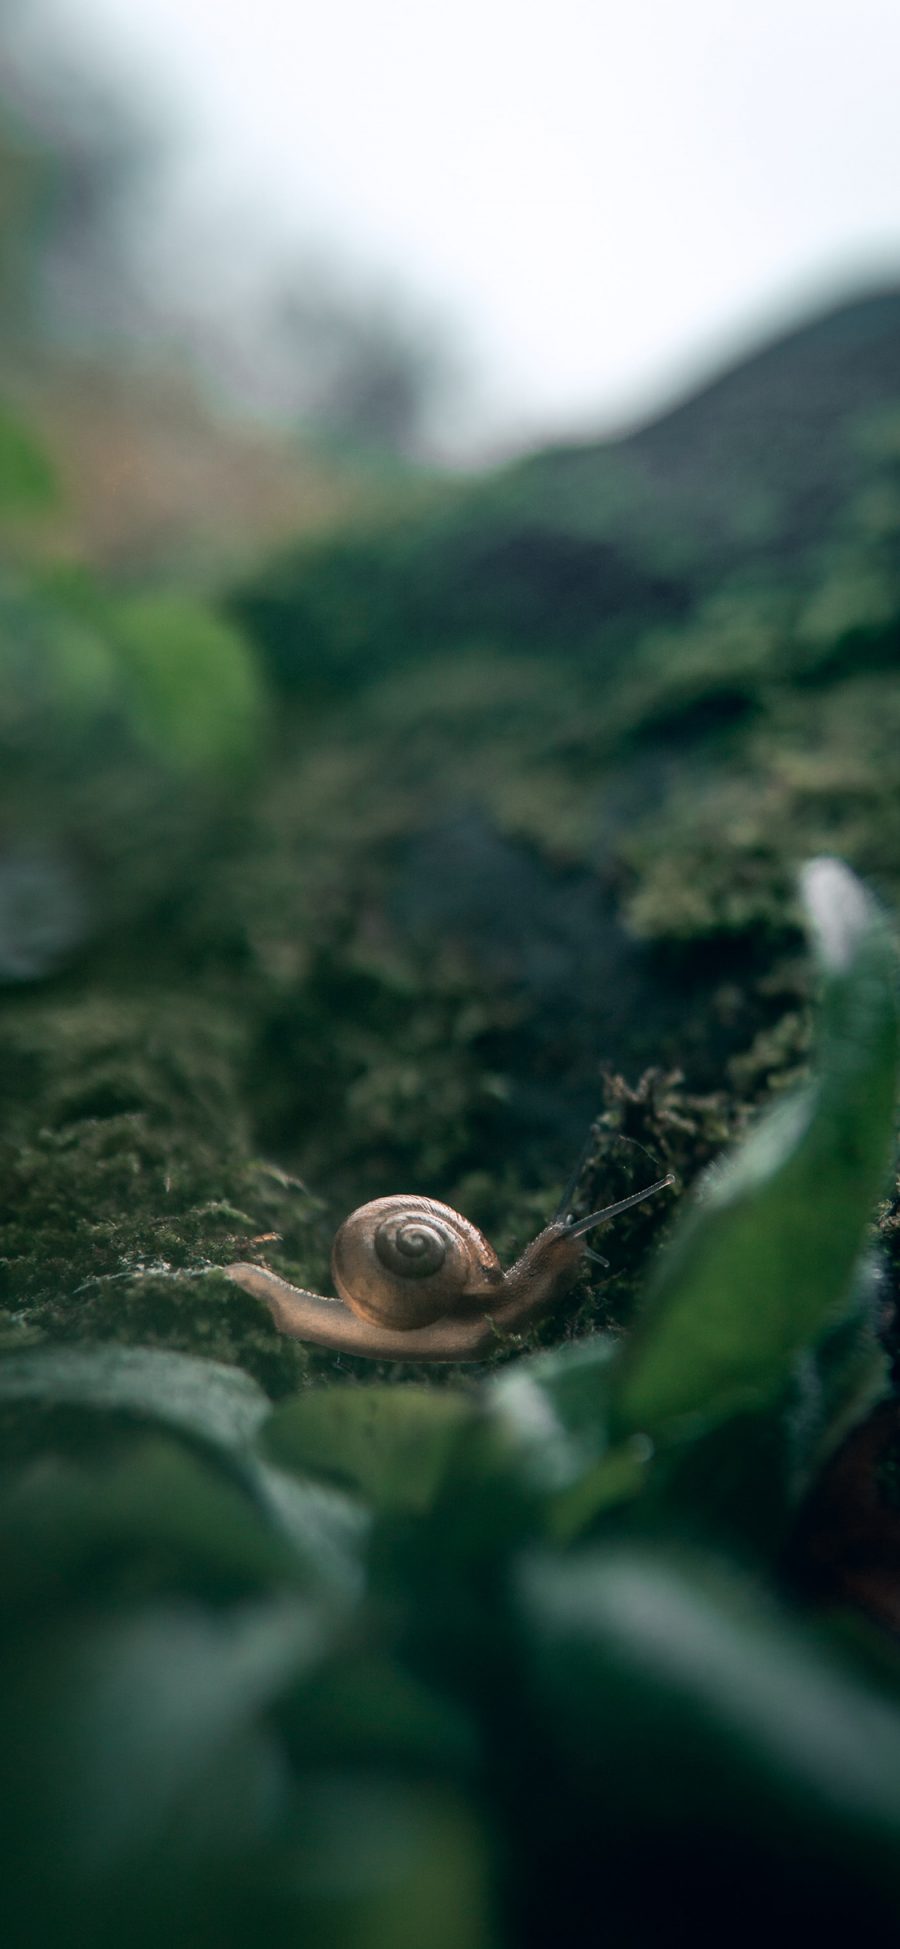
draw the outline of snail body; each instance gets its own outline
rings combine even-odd
[[[279,1329],[290,1336],[338,1350],[370,1357],[459,1362],[481,1360],[505,1333],[518,1332],[547,1314],[573,1286],[586,1251],[586,1234],[597,1225],[653,1195],[674,1181],[672,1175],[581,1220],[558,1215],[529,1245],[512,1267],[504,1271],[492,1246],[476,1226],[445,1204],[408,1193],[374,1199],[351,1213],[335,1234],[331,1265],[337,1300],[295,1287],[266,1267],[243,1262],[224,1268],[229,1279],[267,1304]]]

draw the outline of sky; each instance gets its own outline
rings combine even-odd
[[[240,238],[240,257],[301,248],[338,257],[385,291],[395,290],[458,337],[472,373],[479,437],[513,443],[558,432],[614,429],[634,421],[779,321],[833,294],[900,271],[900,4],[890,0],[582,0],[324,0],[57,0],[93,59],[164,101],[181,143],[170,192],[188,231]]]

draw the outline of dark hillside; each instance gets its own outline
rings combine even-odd
[[[778,337],[654,420],[621,440],[562,448],[530,463],[534,490],[552,495],[577,489],[589,499],[592,470],[603,480],[611,461],[623,468],[628,497],[637,497],[654,524],[693,545],[701,562],[735,565],[747,561],[792,562],[821,544],[866,475],[866,436],[889,407],[900,410],[900,289],[892,287],[844,304]]]
[[[355,687],[409,662],[419,662],[458,644],[485,641],[498,648],[570,655],[607,674],[649,626],[682,621],[721,588],[746,583],[796,594],[820,582],[828,552],[859,527],[859,504],[892,464],[894,434],[900,422],[900,291],[892,289],[849,303],[779,338],[646,427],[621,440],[555,448],[481,481],[436,495],[422,510],[293,551],[238,593],[235,611],[261,645],[280,684],[316,690]]]

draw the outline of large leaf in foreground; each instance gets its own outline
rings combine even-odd
[[[507,1938],[499,1932],[488,1838],[476,1803],[455,1792],[445,1780],[369,1768],[341,1772],[332,1765],[301,1780],[293,1805],[290,1852],[268,1867],[269,1910],[255,1905],[240,1947],[274,1942],[289,1949],[452,1949],[496,1949]]]
[[[706,1425],[772,1396],[784,1384],[794,1359],[847,1308],[874,1203],[884,1184],[891,1144],[899,1062],[895,950],[885,919],[853,875],[837,861],[822,858],[806,869],[802,888],[824,980],[820,1045],[812,1082],[766,1117],[727,1164],[711,1174],[661,1266],[645,1319],[622,1366],[613,1404],[619,1432],[642,1429],[656,1440],[695,1416]]]
[[[148,1594],[173,1590],[216,1602],[275,1585],[297,1585],[311,1551],[302,1556],[291,1547],[280,1526],[261,1518],[258,1506],[245,1489],[186,1446],[156,1434],[135,1439],[122,1454],[86,1464],[66,1456],[45,1455],[6,1482],[0,1504],[0,1624],[27,1605],[32,1612],[61,1601],[90,1602],[125,1589]]]
[[[471,1398],[454,1392],[411,1386],[400,1388],[375,1384],[363,1387],[335,1386],[307,1390],[274,1411],[262,1430],[261,1450],[277,1464],[290,1470],[321,1475],[362,1492],[368,1502],[382,1512],[415,1513],[429,1508],[460,1436],[476,1418]]]
[[[5,1741],[0,1760],[0,1800],[4,1815],[0,1840],[5,1915],[17,1940],[64,1943],[150,1942],[229,1942],[229,1868],[272,1830],[282,1812],[286,1782],[268,1730],[268,1716],[289,1685],[321,1656],[326,1632],[315,1610],[294,1599],[242,1606],[222,1617],[182,1604],[37,1631],[7,1668],[2,1700]]]
[[[63,1408],[94,1414],[117,1414],[143,1422],[162,1424],[218,1450],[246,1447],[270,1409],[267,1397],[251,1378],[235,1368],[178,1353],[108,1344],[93,1347],[45,1346],[0,1358],[0,1407],[52,1411]]]
[[[581,1791],[593,1804],[593,1819],[614,1856],[618,1830],[705,1835],[712,1863],[718,1843],[738,1846],[767,1861],[805,1862],[812,1873],[860,1872],[900,1903],[900,1708],[866,1676],[833,1658],[815,1632],[760,1599],[750,1582],[726,1574],[714,1561],[635,1547],[588,1551],[574,1558],[534,1557],[521,1574],[520,1603],[528,1687],[542,1721],[582,1780]]]
[[[54,1432],[62,1415],[68,1433],[62,1447],[70,1449],[72,1421],[95,1431],[125,1423],[142,1429],[163,1428],[206,1450],[246,1492],[264,1517],[266,1529],[279,1533],[308,1572],[327,1582],[355,1590],[358,1579],[358,1556],[368,1526],[361,1508],[329,1484],[308,1479],[299,1484],[279,1468],[266,1465],[255,1448],[255,1438],[270,1412],[270,1402],[257,1384],[240,1370],[180,1353],[103,1344],[92,1348],[46,1346],[0,1359],[0,1418],[26,1434],[31,1447]],[[116,1468],[107,1475],[111,1495],[124,1478]],[[137,1523],[141,1470],[133,1469]],[[209,1545],[216,1548],[211,1519]]]

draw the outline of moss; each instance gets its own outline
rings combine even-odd
[[[352,539],[269,576],[261,630],[283,689],[260,746],[258,775],[215,790],[127,741],[127,724],[84,708],[59,760],[46,730],[70,723],[59,698],[4,718],[3,826],[47,839],[77,863],[87,938],[63,943],[52,981],[8,992],[0,1017],[0,1148],[8,1194],[0,1241],[0,1294],[17,1331],[98,1334],[207,1349],[250,1366],[274,1389],[336,1365],[282,1343],[260,1308],[211,1276],[210,1268],[256,1250],[291,1279],[325,1289],[330,1232],[353,1204],[398,1187],[436,1194],[468,1213],[509,1257],[544,1223],[591,1120],[598,1136],[580,1194],[598,1206],[666,1167],[687,1183],[754,1105],[798,1075],[807,1055],[807,985],[792,894],[796,864],[812,851],[838,850],[890,899],[900,901],[900,704],[887,660],[890,622],[834,601],[835,554],[817,608],[809,579],[770,564],[768,584],[747,565],[702,578],[688,603],[652,603],[614,616],[593,610],[594,582],[560,590],[553,576],[576,570],[594,518],[574,480],[529,568],[548,578],[539,604],[527,597],[522,542],[535,522],[534,482],[511,474],[475,496],[484,534],[466,536],[466,490],[438,498],[415,533]],[[673,1207],[665,1198],[632,1214],[610,1233],[611,1277],[589,1281],[566,1329],[627,1318],[639,1270]],[[478,567],[479,603],[466,609],[459,562]],[[359,587],[346,581],[361,546],[367,569]]]
[[[137,1278],[95,1280],[86,1295],[74,1330],[79,1338],[110,1340],[186,1352],[244,1368],[275,1398],[294,1392],[310,1374],[312,1364],[306,1348],[276,1332],[263,1307],[214,1270],[203,1273],[153,1270]]]
[[[687,1089],[681,1072],[650,1068],[632,1085],[620,1074],[607,1073],[603,1079],[603,1108],[593,1125],[573,1207],[580,1214],[616,1201],[671,1171],[676,1181],[673,1192],[664,1192],[615,1220],[610,1230],[597,1233],[594,1244],[611,1262],[609,1273],[592,1276],[597,1295],[578,1322],[618,1329],[628,1321],[646,1275],[648,1261],[670,1229],[679,1198],[705,1167],[735,1137],[738,1119],[735,1105],[727,1090],[701,1096]]]
[[[298,1234],[298,1188],[254,1161],[238,1092],[246,1039],[232,1015],[178,991],[136,1002],[94,992],[80,1001],[29,1003],[7,1014],[3,1036],[9,1092],[3,1154],[7,1214],[0,1228],[0,1294],[10,1319],[52,1337],[102,1337],[199,1351],[246,1366],[277,1393],[296,1383],[304,1368],[303,1351],[281,1341],[260,1308],[207,1268],[233,1258],[255,1234],[280,1228]]]
[[[584,690],[541,706],[546,674],[529,662],[520,696],[498,678],[464,752],[461,731],[475,709],[471,668],[447,669],[424,752],[415,746],[423,695],[395,723],[393,678],[305,745],[290,724],[251,805],[209,828],[187,876],[177,854],[167,925],[159,925],[159,868],[147,878],[144,916],[62,982],[9,995],[0,1022],[7,1218],[0,1234],[2,1297],[13,1318],[47,1334],[93,1333],[203,1349],[246,1364],[276,1390],[324,1364],[281,1342],[258,1307],[200,1276],[266,1235],[259,1251],[290,1278],[325,1290],[330,1231],[351,1205],[398,1186],[438,1194],[469,1213],[510,1257],[547,1218],[586,1123],[598,1114],[605,1148],[589,1166],[584,1195],[601,1205],[634,1186],[611,1138],[640,1142],[686,1183],[751,1105],[795,1075],[806,1057],[806,969],[798,958],[790,891],[795,856],[833,840],[884,883],[893,870],[897,712],[872,674],[801,705],[791,693],[770,698],[752,731],[715,733],[702,756],[646,752],[638,768],[586,738]],[[589,1282],[567,1329],[626,1318],[640,1266],[666,1217],[663,1202],[635,1213],[610,1238],[615,1270],[607,1282]],[[859,760],[876,725],[885,750],[872,768]],[[439,708],[457,690],[456,718]],[[502,740],[491,712],[510,722]]]
[[[743,742],[739,755],[729,750],[697,767],[676,772],[664,802],[631,833],[621,849],[634,881],[626,903],[626,918],[642,938],[663,942],[709,941],[723,935],[778,944],[791,920],[791,881],[799,859],[823,851],[835,851],[895,896],[900,892],[900,789],[895,758],[900,731],[900,699],[893,681],[866,673],[815,696],[787,688],[770,699],[765,718]]]

